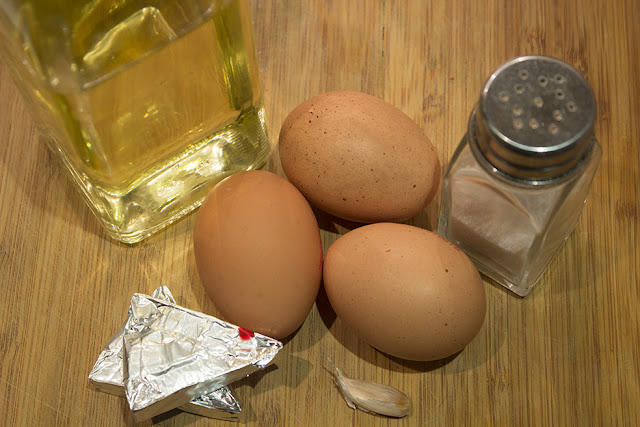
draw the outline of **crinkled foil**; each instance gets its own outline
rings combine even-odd
[[[88,378],[98,390],[111,394],[125,397],[122,371],[123,361],[123,346],[124,324],[109,340],[104,349],[99,356]],[[152,293],[152,296],[168,302],[175,303],[175,299],[169,289],[165,286],[161,286]]]
[[[89,379],[99,391],[119,396],[125,397],[123,374],[123,346],[124,324],[111,338],[99,356],[89,376]],[[241,409],[239,404],[231,389],[226,386],[215,390],[205,391],[202,395],[179,407],[179,409],[192,413],[217,419],[232,421],[239,421]],[[161,286],[154,291],[152,296],[164,301],[175,303],[173,296],[166,286]]]
[[[124,329],[124,358],[123,371],[125,394],[135,419],[140,421],[170,410],[186,403],[208,390],[218,389],[268,365],[282,347],[282,343],[260,334],[255,334],[211,316],[184,308],[172,303],[142,294],[134,294],[131,301],[128,320]]]

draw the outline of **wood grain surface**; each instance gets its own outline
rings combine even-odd
[[[639,0],[418,1],[284,1],[252,0],[251,5],[271,143],[275,151],[280,127],[288,112],[310,96],[333,89],[359,90],[384,98],[414,119],[434,144],[445,166],[465,131],[467,118],[491,72],[507,59],[526,54],[545,54],[563,59],[583,72],[593,87],[599,111],[595,132],[605,152],[577,227],[531,294],[522,300],[486,280],[487,316],[479,335],[456,357],[428,363],[402,361],[375,351],[347,330],[321,294],[302,328],[286,342],[277,366],[253,375],[235,385],[247,425],[272,426],[413,425],[638,425],[640,421],[640,150],[640,4]],[[41,140],[4,65],[0,67],[0,425],[134,425],[125,400],[95,391],[86,377],[106,341],[122,322],[133,292],[150,292],[161,284],[168,285],[181,305],[215,315],[217,311],[205,295],[196,271],[192,245],[193,214],[137,245],[128,246],[109,239]],[[399,421],[348,409],[326,369],[328,356],[351,377],[390,384],[411,395],[412,413]],[[176,411],[140,424],[205,426],[219,422]],[[318,212],[325,250],[346,229]],[[437,198],[423,213],[409,222],[433,230],[439,204]],[[266,167],[282,174],[276,150]]]

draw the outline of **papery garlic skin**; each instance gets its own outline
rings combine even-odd
[[[332,362],[334,370],[333,374],[336,382],[348,406],[354,409],[358,409],[362,411],[392,417],[400,418],[409,414],[410,410],[410,399],[406,394],[390,386],[378,383],[361,380],[357,380],[346,377],[340,369]]]

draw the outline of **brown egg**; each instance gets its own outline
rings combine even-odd
[[[370,345],[388,354],[405,359],[423,361],[440,359],[459,352],[474,338],[482,326],[485,315],[485,291],[480,275],[468,257],[458,248],[436,234],[423,229],[403,224],[380,223],[360,227],[340,237],[326,252],[324,267],[324,284],[330,303],[343,323]]]
[[[320,285],[322,269],[322,249],[318,225],[309,204],[298,190],[286,180],[273,173],[262,171],[250,171],[235,174],[220,182],[209,194],[200,208],[194,229],[194,245],[197,268],[206,292],[224,319],[247,329],[278,339],[288,336],[302,324],[313,306]]]
[[[312,204],[337,217],[360,222],[402,221],[417,215],[435,196],[440,182],[441,169],[436,150],[415,122],[397,108],[379,98],[359,92],[337,91],[318,95],[302,103],[289,114],[282,126],[279,139],[279,152],[282,165],[287,178],[299,189]]]

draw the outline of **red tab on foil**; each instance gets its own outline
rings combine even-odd
[[[241,327],[238,328],[238,329],[240,337],[242,340],[246,340],[250,339],[254,337],[254,333]]]

